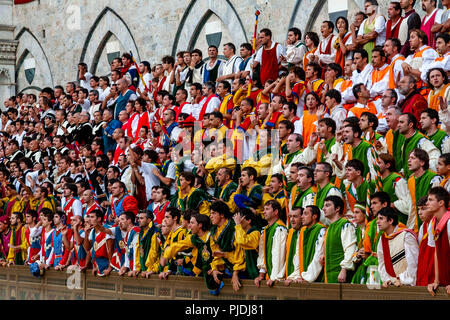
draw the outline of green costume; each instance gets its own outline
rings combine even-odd
[[[308,267],[311,263],[315,254],[315,245],[318,240],[321,230],[326,227],[321,223],[318,222],[309,228],[305,226],[301,227],[300,234],[299,245],[301,249],[300,262],[301,260],[300,267],[300,273],[307,271]],[[315,281],[318,282],[323,282],[323,268],[321,272]]]
[[[340,219],[330,224],[327,229],[325,236],[325,262],[324,266],[325,274],[325,283],[338,283],[338,276],[342,268],[340,264],[344,259],[344,249],[342,244],[341,235],[343,229],[351,227],[351,224],[345,218],[340,218]],[[348,283],[352,278],[353,274],[347,269],[347,275],[346,279]]]
[[[417,146],[419,142],[422,138],[426,138],[423,134],[418,131],[417,131],[409,138],[405,139],[405,141],[401,148],[402,162],[403,174],[407,180],[407,178],[409,178],[412,173],[408,168],[408,159],[410,154]],[[393,151],[396,152],[396,150]]]
[[[439,129],[433,134],[428,136],[429,138],[433,143],[441,152],[442,154],[442,145],[444,141],[448,136],[447,133],[442,130],[439,130]]]
[[[329,183],[325,186],[326,187],[320,188],[320,186],[317,187],[317,191],[314,198],[314,205],[318,206],[321,210],[323,207],[325,198],[326,198],[330,190],[334,188],[334,189],[338,190],[333,184]]]

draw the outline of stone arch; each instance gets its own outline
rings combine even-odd
[[[304,33],[312,30],[312,27],[318,16],[322,8],[326,4],[327,0],[297,0],[290,20],[289,27],[290,28],[295,26],[300,29]],[[301,11],[299,9],[301,5]]]
[[[40,43],[37,38],[33,35],[29,29],[23,28],[17,35],[15,39],[19,41],[17,49],[17,55],[15,77],[16,83],[18,83],[19,71],[27,55],[30,54],[35,58],[36,64],[39,68],[42,73],[43,81],[43,85],[46,86],[53,87],[54,86],[52,73],[48,59]]]
[[[136,44],[133,36],[128,26],[125,22],[115,11],[108,7],[106,7],[99,15],[90,29],[87,37],[84,43],[80,60],[80,62],[85,62],[89,68],[89,72],[95,74],[100,56],[104,48],[110,37],[114,34],[126,50],[131,50],[136,60],[140,61],[139,51]]]
[[[196,40],[206,21],[214,14],[222,20],[224,24],[228,27],[234,43],[238,46],[244,42],[248,42],[248,38],[243,24],[236,10],[229,0],[222,1],[202,0],[192,0],[188,6],[180,22],[175,38],[172,50],[172,55],[174,56],[178,50],[192,50]]]

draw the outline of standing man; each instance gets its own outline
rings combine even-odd
[[[354,264],[352,260],[353,255],[357,250],[357,241],[355,227],[347,220],[343,218],[344,212],[344,201],[339,197],[335,196],[325,197],[323,210],[325,217],[331,221],[324,236],[324,256],[323,254],[325,283],[349,283],[352,278],[351,271],[354,271]]]
[[[381,237],[381,241],[378,243],[377,252],[379,266],[378,267],[383,287],[409,285],[413,286],[416,284],[417,270],[417,261],[419,253],[419,249],[416,235],[409,229],[398,226],[398,217],[395,210],[389,207],[381,209],[378,213],[377,224],[380,230],[384,232]]]
[[[284,279],[286,267],[285,263],[286,247],[286,242],[288,234],[287,228],[281,220],[279,220],[279,216],[281,213],[281,207],[276,200],[269,200],[264,206],[264,217],[268,224],[262,231],[259,246],[259,253],[257,265],[260,273],[254,282],[258,288],[263,279],[267,279],[266,283],[269,287],[273,286],[274,282]]]
[[[299,257],[299,232],[302,225],[301,218],[303,209],[299,207],[295,207],[289,212],[288,217],[291,228],[288,231],[286,246],[286,276],[285,285],[288,286],[292,282],[299,282],[300,278]]]
[[[358,45],[362,45],[367,52],[369,56],[369,64],[372,60],[372,51],[375,46],[381,46],[384,44],[386,37],[386,20],[383,15],[378,14],[378,2],[375,0],[366,0],[364,5],[365,7],[365,12],[369,17],[363,21],[360,27],[358,32],[358,36],[356,41]]]
[[[320,31],[322,35],[322,39],[319,44],[318,48],[314,54],[314,61],[318,63],[323,68],[330,63],[334,63],[336,54],[336,49],[333,44],[335,40],[333,32],[334,30],[334,26],[333,22],[329,21],[325,21],[321,24]],[[320,78],[323,75],[319,75]]]
[[[422,0],[422,10],[426,13],[421,23],[420,30],[424,31],[427,36],[428,40],[428,45],[433,48],[435,47],[435,33],[433,32],[433,28],[434,24],[441,24],[442,18],[443,10],[437,8],[437,0]]]
[[[237,75],[239,71],[239,67],[243,60],[241,57],[236,54],[236,46],[232,43],[224,43],[223,53],[227,61],[223,63],[223,67],[219,77],[215,80],[218,82],[225,80],[231,84],[234,79]]]
[[[413,8],[417,0],[400,0],[400,4],[401,8],[404,12],[404,16],[402,21],[400,25],[398,38],[403,46],[400,53],[405,57],[411,54],[410,43],[409,44],[410,36],[410,31],[414,29],[420,29],[421,23],[421,19],[420,17]]]
[[[263,86],[265,85],[266,81],[270,79],[274,81],[278,78],[279,64],[281,60],[281,56],[285,53],[282,45],[273,41],[272,40],[272,31],[266,28],[261,30],[258,37],[261,43],[261,48],[257,51],[255,59],[252,67],[254,71],[258,65],[261,65],[260,74],[260,79]]]

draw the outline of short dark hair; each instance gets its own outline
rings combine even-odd
[[[428,194],[429,195],[434,195],[438,201],[444,201],[445,208],[448,208],[450,199],[449,192],[444,188],[440,186],[439,187],[435,187],[431,188]]]
[[[324,201],[328,201],[332,202],[336,210],[337,210],[338,207],[339,209],[338,211],[340,215],[343,215],[344,211],[344,202],[341,197],[332,195],[325,198]]]
[[[245,171],[249,177],[252,176],[253,176],[254,181],[256,181],[257,177],[258,177],[256,169],[252,167],[246,167],[242,169],[242,173],[243,172]]]
[[[178,223],[180,222],[181,212],[178,208],[174,207],[169,207],[167,208],[166,209],[166,213],[167,213]]]
[[[429,168],[429,157],[428,153],[424,150],[419,148],[415,148],[411,153],[421,161],[424,162],[423,168],[424,170],[428,170]]]
[[[324,167],[324,171],[328,173],[329,175],[329,177],[327,178],[331,179],[333,172],[332,165],[327,162],[320,162],[316,164],[316,168],[318,165],[322,165]]]
[[[375,131],[377,129],[378,125],[379,124],[378,119],[376,115],[370,112],[366,112],[368,111],[361,113],[361,117],[363,116],[367,117],[369,123],[372,123],[371,128]]]
[[[450,153],[445,153],[443,154],[439,157],[439,158],[443,160],[445,165],[450,165]]]
[[[408,126],[411,122],[413,125],[413,129],[417,129],[417,123],[418,123],[417,119],[414,114],[410,113],[404,113],[400,115],[406,115],[408,120]]]
[[[336,101],[336,103],[340,104],[342,100],[342,96],[340,92],[339,91],[335,89],[331,89],[326,92],[325,97],[329,97],[331,99],[335,99]]]
[[[356,171],[360,171],[360,173],[361,177],[364,173],[364,171],[365,167],[363,162],[357,159],[353,159],[351,160],[350,160],[346,163],[345,168],[351,167],[352,168]]]
[[[327,21],[324,21],[322,22],[327,24],[329,29],[333,29],[330,31],[333,32],[334,30],[334,23],[331,21],[325,20]]]
[[[402,48],[402,45],[399,39],[397,38],[389,38],[385,41],[390,40],[393,46],[393,47],[397,48],[397,51],[400,52]]]
[[[301,30],[295,27],[292,27],[288,29],[288,32],[293,32],[295,36],[299,37],[297,38],[300,39],[302,38],[302,35]]]
[[[264,28],[260,30],[260,33],[263,33],[267,36],[271,38],[272,36],[272,32],[271,30],[267,28]]]
[[[225,44],[224,45],[224,46],[228,46],[233,52],[234,53],[236,53],[236,48],[234,44],[230,42]]]
[[[278,216],[280,216],[282,212],[282,208],[280,204],[277,200],[269,200],[263,205],[266,206],[270,206],[274,212],[276,209],[278,212]]]
[[[391,172],[395,172],[396,170],[396,164],[395,157],[388,153],[383,153],[379,155],[379,158],[387,165],[385,166],[389,165],[389,171]]]
[[[362,131],[359,125],[358,124],[350,123],[346,125],[345,126],[346,129],[347,127],[352,129],[353,134],[356,133],[358,134],[358,137],[361,137]]]
[[[365,49],[361,48],[359,48],[353,51],[353,58],[354,60],[354,55],[357,53],[359,53],[361,56],[363,60],[365,58],[368,62],[369,56],[368,58],[368,53]]]
[[[306,207],[306,208],[310,208],[311,210],[311,212],[312,216],[316,215],[316,221],[319,221],[321,217],[321,215],[320,208],[317,206],[313,205],[309,205],[307,206]]]
[[[210,210],[217,212],[222,215],[227,219],[231,218],[231,214],[229,206],[223,201],[221,200],[216,200],[218,201],[214,201],[211,203]]]
[[[430,81],[430,76],[431,72],[436,71],[440,72],[443,78],[443,83],[444,85],[449,83],[448,76],[447,78],[446,72],[444,69],[440,68],[431,68],[431,69],[427,71],[426,77],[427,83],[430,88],[434,88]]]
[[[439,124],[439,116],[438,111],[434,110],[436,109],[426,108],[428,109],[422,110],[420,114],[426,113],[428,116],[429,117],[433,120],[434,119],[435,121],[436,119],[435,124],[437,127]]]
[[[332,70],[336,72],[337,79],[338,78],[342,76],[342,68],[339,64],[333,63],[329,63],[331,64],[328,64],[326,68],[330,68]]]
[[[206,232],[207,231],[210,229],[210,225],[211,225],[209,217],[205,215],[201,214],[195,214],[190,217],[193,218],[197,221],[197,223],[202,225],[202,227],[201,229]]]
[[[393,226],[397,226],[398,224],[398,215],[397,211],[390,207],[384,207],[378,212],[378,216],[385,216],[389,222],[389,220],[390,220],[394,221],[392,223]]]

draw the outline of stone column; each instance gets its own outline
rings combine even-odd
[[[14,40],[14,29],[12,16],[13,0],[0,0],[0,14],[2,18],[0,25],[0,109],[5,111],[4,105],[4,101],[11,96],[15,94],[15,72],[16,52],[18,44],[18,41]]]

